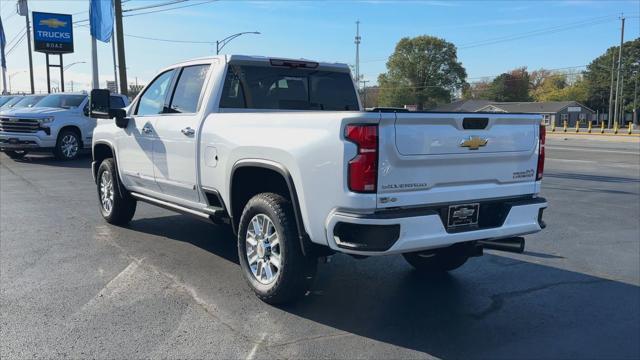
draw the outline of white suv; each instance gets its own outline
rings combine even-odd
[[[86,92],[80,93],[61,93],[48,95],[29,107],[20,107],[0,112],[0,150],[15,159],[22,158],[29,152],[52,152],[60,160],[70,160],[76,158],[83,147],[89,148],[91,144],[93,131],[96,121],[88,116],[89,97]],[[112,94],[113,108],[125,108],[129,102],[127,97],[119,94]],[[23,97],[23,101],[31,100],[31,96]]]

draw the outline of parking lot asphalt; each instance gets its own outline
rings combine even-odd
[[[299,303],[279,307],[269,306],[255,298],[240,274],[233,236],[230,230],[140,203],[135,219],[126,229],[109,225],[100,218],[95,186],[91,179],[89,155],[67,164],[39,154],[18,162],[0,154],[0,358],[123,358],[465,358],[640,358],[640,149],[638,143],[548,138],[546,170],[542,194],[551,204],[544,216],[548,226],[544,232],[527,237],[527,251],[520,255],[488,251],[447,276],[430,278],[417,275],[399,255],[358,260],[344,255],[333,256],[329,264],[321,264],[312,292]]]

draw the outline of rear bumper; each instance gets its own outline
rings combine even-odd
[[[545,198],[523,198],[499,200],[506,206],[505,212],[497,222],[488,227],[457,232],[447,231],[437,206],[417,209],[400,209],[365,215],[340,211],[331,212],[326,223],[327,242],[330,248],[338,252],[362,255],[383,255],[419,251],[448,246],[457,243],[477,240],[505,238],[535,233],[544,228],[541,215],[547,204]]]

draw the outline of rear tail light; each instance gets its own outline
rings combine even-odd
[[[544,171],[545,153],[546,128],[547,127],[541,123],[540,127],[539,138],[539,151],[536,176],[536,182],[542,179]]]
[[[357,155],[348,162],[348,185],[350,190],[354,192],[365,193],[375,193],[376,191],[378,160],[378,125],[348,125],[345,129],[345,138],[357,145]]]

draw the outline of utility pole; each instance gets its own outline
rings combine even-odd
[[[114,0],[115,12],[116,33],[117,39],[117,50],[118,62],[120,93],[124,95],[128,95],[128,84],[126,70],[125,52],[124,39],[123,27],[122,12],[122,0]]]
[[[356,21],[357,29],[354,43],[356,44],[356,51],[355,68],[355,72],[356,86],[359,87],[360,78],[359,59],[359,46],[361,42],[361,38],[359,34],[359,27],[360,21],[358,20]]]
[[[607,120],[608,125],[608,129],[611,129],[612,125],[613,111],[613,107],[614,85],[614,80],[615,58],[615,50],[616,49],[612,50],[611,63],[611,80],[610,85],[609,104],[609,108]]]
[[[33,67],[32,57],[31,34],[31,29],[30,25],[28,5],[27,0],[18,0],[17,7],[17,11],[20,16],[25,16],[26,30],[27,43],[28,51],[29,69],[30,75],[30,84],[31,94],[35,94],[34,84]]]
[[[619,108],[620,108],[620,112],[619,127],[620,127],[624,126],[624,122],[625,118],[624,113],[624,105],[625,101],[624,96],[624,72],[622,72],[621,77],[620,101]]]
[[[624,30],[625,20],[624,16],[621,16],[621,37],[618,58],[617,78],[616,83],[616,91],[614,112],[614,118],[617,122],[618,118],[618,109],[619,91],[621,71],[622,57],[622,50],[624,39]]]
[[[637,97],[638,77],[639,73],[637,69],[634,74],[635,80],[634,94],[633,117],[633,121],[634,125],[638,125]]]

